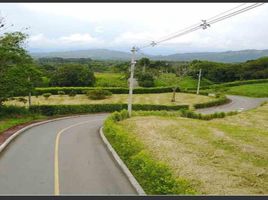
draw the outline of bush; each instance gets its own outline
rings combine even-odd
[[[112,93],[111,92],[107,90],[97,89],[98,90],[94,90],[88,91],[87,95],[89,99],[97,100],[106,99],[107,97],[112,95]]]
[[[166,164],[153,159],[149,152],[145,148],[141,142],[133,135],[118,126],[116,122],[128,118],[127,111],[126,110],[114,113],[107,118],[104,123],[104,127],[103,131],[109,141],[115,149],[121,158],[126,164],[130,170],[137,179],[147,194],[194,194],[195,192],[190,185],[186,180],[180,179],[174,177],[170,168]]]
[[[28,100],[27,99],[23,97],[19,97],[18,100],[18,101],[24,103],[22,104],[26,104]]]
[[[148,73],[142,73],[138,75],[138,82],[140,86],[145,87],[153,87],[154,85],[154,78],[152,74]]]
[[[60,90],[61,91],[56,92],[59,93],[57,94],[61,96],[66,94],[65,93],[65,92]]]
[[[76,92],[73,90],[68,94],[71,98],[72,97],[76,96]]]
[[[47,99],[53,94],[49,93],[44,93],[43,95],[45,99]]]

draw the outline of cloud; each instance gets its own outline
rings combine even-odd
[[[89,33],[84,34],[76,33],[70,35],[58,37],[56,38],[49,38],[44,35],[45,34],[40,33],[35,35],[34,35],[29,38],[29,43],[30,47],[35,48],[45,48],[52,47],[60,49],[63,48],[71,48],[80,46],[81,47],[95,47],[95,48],[101,45],[103,45],[103,41],[97,38],[92,37]]]
[[[152,41],[158,40],[165,36],[199,22],[238,5],[238,3],[149,3],[65,3],[25,3],[21,4],[14,4],[21,9],[18,13],[13,4],[9,4],[14,15],[21,21],[29,23],[33,27],[33,33],[30,41],[32,46],[41,46],[48,49],[57,47],[64,48],[96,48],[129,49],[134,45],[141,45],[148,44]],[[268,23],[268,19],[267,4],[257,8],[212,25],[208,30],[201,30],[167,41],[153,48],[156,49],[163,49],[163,53],[167,49],[174,52],[214,51],[246,49],[250,48],[263,49],[268,48],[268,39],[267,35],[268,27],[264,25]],[[15,14],[22,12],[23,9],[24,14]],[[37,16],[33,19],[29,16]]]

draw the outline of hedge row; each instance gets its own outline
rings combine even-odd
[[[3,117],[11,116],[16,115],[29,115],[30,113],[28,109],[24,107],[12,106],[2,106],[4,105],[0,106],[0,118]]]
[[[119,111],[125,109],[127,109],[127,104],[86,104],[82,105],[34,105],[29,108],[32,113],[36,113],[48,116],[56,115],[73,114],[93,113],[104,112],[110,112]],[[172,110],[189,109],[189,105],[178,105],[174,106],[162,105],[138,104],[133,104],[132,108],[135,110]]]
[[[206,108],[216,106],[225,104],[230,102],[231,100],[226,97],[226,96],[222,96],[213,101],[202,103],[198,103],[193,105],[193,106],[195,109],[202,108]]]
[[[165,163],[155,160],[151,155],[146,149],[141,141],[117,124],[117,122],[128,118],[128,114],[126,110],[122,110],[124,111],[114,113],[108,117],[105,121],[103,130],[105,135],[111,144],[136,178],[147,194],[156,194],[160,195],[165,194],[194,194],[196,193],[185,179],[175,178],[171,170]]]
[[[100,89],[107,90],[113,93],[114,94],[127,94],[129,93],[129,89],[128,88],[120,87],[49,87],[45,88],[35,88],[35,94],[37,95],[41,95],[45,93],[50,93],[55,95],[58,94],[58,91],[62,91],[66,93],[64,94],[68,94],[72,91],[75,91],[77,95],[78,94],[85,94],[87,91],[92,90]],[[161,93],[172,92],[172,87],[158,87],[146,88],[138,87],[140,88],[135,88],[133,91],[134,94],[157,93]]]
[[[209,120],[217,118],[224,118],[225,116],[229,116],[234,115],[238,113],[237,111],[233,111],[225,113],[226,112],[217,112],[210,114],[204,114],[198,113],[188,110],[183,110],[179,111],[181,112],[181,117],[183,117],[195,119],[205,120]]]

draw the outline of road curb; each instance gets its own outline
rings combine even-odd
[[[138,195],[141,195],[146,196],[146,194],[143,189],[135,178],[125,164],[121,159],[109,142],[105,136],[103,132],[103,127],[101,127],[99,131],[101,138],[105,144],[107,148],[111,153],[113,157],[116,161],[122,170],[125,174],[132,185],[135,189],[137,191]]]
[[[9,143],[13,141],[17,136],[29,129],[33,127],[34,127],[44,124],[51,122],[62,120],[64,119],[75,118],[88,115],[89,114],[84,114],[86,115],[79,115],[63,117],[58,118],[54,119],[47,120],[39,122],[34,123],[23,128],[19,130],[6,139],[5,142],[0,145],[0,153],[7,147]]]

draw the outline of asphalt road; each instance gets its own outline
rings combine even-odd
[[[239,111],[243,111],[255,108],[259,106],[262,102],[267,101],[268,101],[268,98],[254,98],[242,96],[231,95],[227,95],[227,99],[228,97],[231,101],[230,103],[218,106],[208,108],[200,109],[195,110],[200,113],[207,114],[216,112],[220,112]]]
[[[20,135],[9,145],[5,151],[0,154],[0,195],[52,195],[56,194],[65,195],[118,195],[122,194],[131,195],[136,195],[136,192],[124,174],[113,159],[100,137],[98,132],[107,114],[93,114],[74,118],[61,120],[37,126],[30,129]]]

